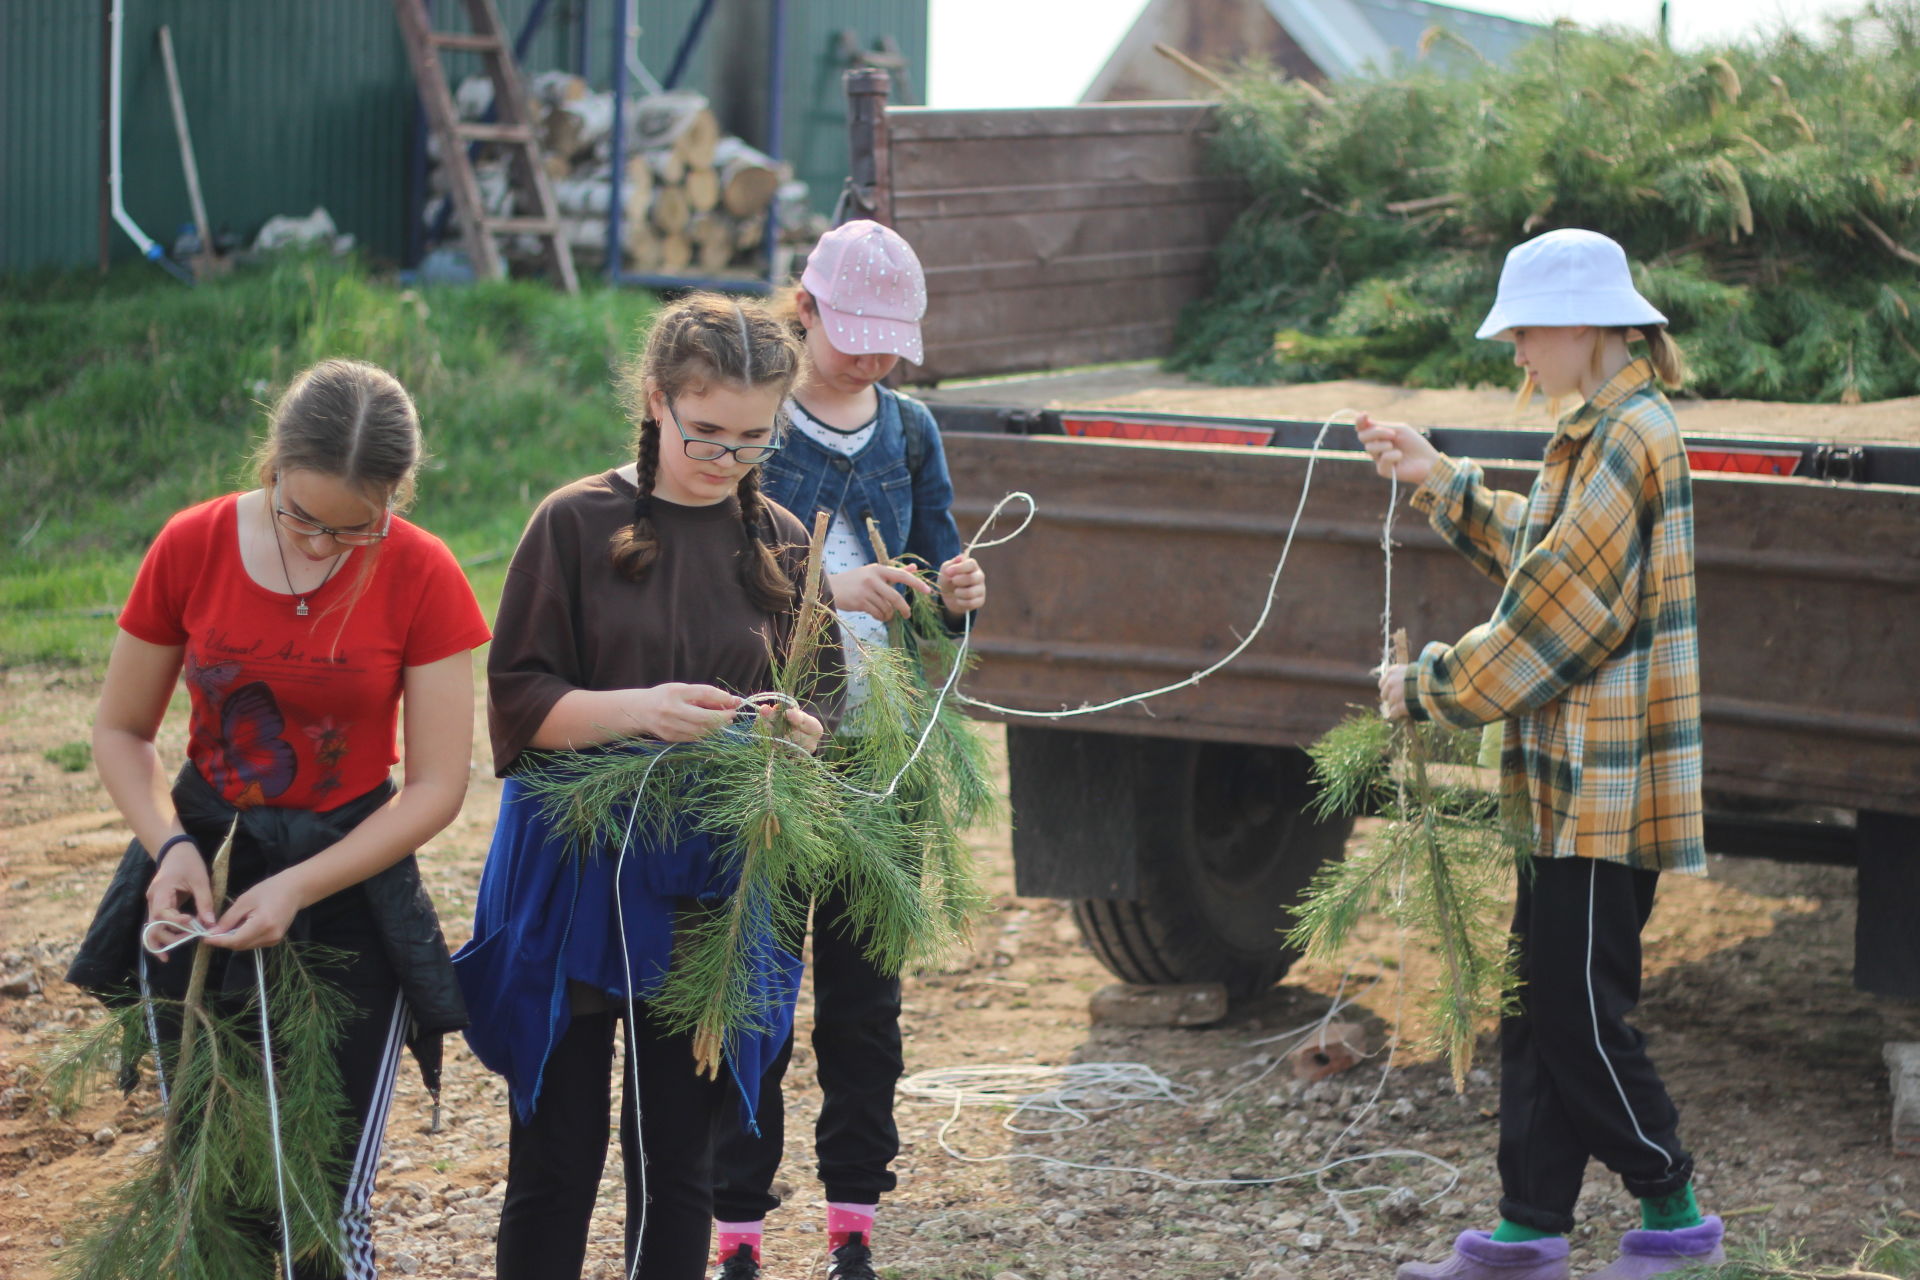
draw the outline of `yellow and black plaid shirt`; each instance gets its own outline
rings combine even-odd
[[[1429,644],[1408,671],[1407,702],[1411,715],[1464,729],[1505,720],[1501,784],[1508,805],[1530,814],[1536,856],[1586,856],[1657,870],[1704,874],[1701,732],[1691,482],[1682,436],[1646,361],[1636,361],[1607,382],[1586,405],[1559,424],[1530,497],[1489,490],[1477,464],[1442,457],[1411,501],[1438,533],[1505,589],[1491,618],[1454,644]]]

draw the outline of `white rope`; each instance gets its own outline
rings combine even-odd
[[[261,1055],[269,1108],[271,1141],[282,1243],[281,1261],[286,1280],[294,1280],[290,1216],[287,1207],[279,1106],[267,1006],[268,996],[261,949],[253,949],[261,1040]],[[141,945],[152,954],[163,955],[189,942],[215,935],[197,920],[189,919],[185,926],[166,921],[150,921],[141,932]],[[182,935],[170,942],[156,945],[151,935],[155,928],[167,929]]]
[[[616,862],[613,889],[624,974],[627,1014],[625,1054],[629,1071],[630,1093],[635,1120],[634,1135],[638,1150],[640,1221],[635,1237],[634,1255],[627,1270],[627,1280],[635,1280],[643,1251],[649,1201],[647,1189],[647,1156],[642,1131],[643,1117],[636,1049],[637,1035],[637,1016],[629,947],[625,924],[621,877],[638,813],[637,801],[657,764],[677,744],[666,744],[656,752],[635,788],[636,803],[630,808],[629,819]],[[785,695],[755,695],[759,698],[780,697]]]
[[[1194,1088],[1173,1082],[1141,1063],[1079,1063],[1060,1066],[992,1065],[954,1067],[917,1073],[901,1080],[897,1089],[902,1096],[932,1103],[951,1103],[953,1110],[937,1131],[937,1140],[947,1155],[967,1163],[1030,1161],[1093,1172],[1124,1173],[1172,1183],[1183,1188],[1272,1185],[1321,1177],[1340,1166],[1386,1159],[1421,1159],[1437,1165],[1449,1173],[1448,1183],[1437,1195],[1444,1195],[1460,1182],[1460,1169],[1431,1153],[1395,1148],[1328,1160],[1311,1169],[1263,1178],[1193,1178],[1146,1167],[1087,1163],[1031,1152],[1015,1152],[983,1156],[969,1155],[955,1148],[947,1137],[966,1106],[997,1106],[1011,1109],[1001,1126],[1014,1134],[1064,1133],[1090,1126],[1095,1115],[1144,1102],[1192,1103]],[[1066,1116],[1066,1122],[1043,1128],[1024,1127],[1016,1122],[1027,1112]]]
[[[1042,719],[1062,719],[1108,711],[1189,688],[1217,672],[1242,655],[1264,629],[1273,614],[1278,585],[1287,562],[1306,505],[1322,444],[1333,425],[1350,416],[1357,419],[1358,410],[1340,409],[1325,419],[1310,449],[1300,495],[1286,533],[1279,559],[1272,573],[1264,603],[1252,630],[1216,662],[1174,683],[1097,704],[1050,711],[1006,707],[960,693],[956,697],[965,704],[1002,715]],[[976,543],[981,546],[998,545],[1018,535],[1034,517],[1030,510],[1027,521],[1011,534],[992,543]],[[964,654],[971,640],[970,613],[966,619],[960,653]],[[1009,499],[1017,495],[1008,495],[987,518],[989,525]]]

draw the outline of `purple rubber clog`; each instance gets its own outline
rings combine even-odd
[[[1566,1238],[1555,1236],[1527,1242],[1496,1242],[1487,1231],[1468,1230],[1458,1236],[1452,1256],[1438,1263],[1410,1262],[1399,1267],[1396,1280],[1570,1280],[1569,1247]]]
[[[1639,1280],[1692,1265],[1721,1263],[1726,1259],[1723,1248],[1724,1226],[1718,1216],[1707,1216],[1699,1225],[1676,1230],[1631,1230],[1622,1237],[1619,1257],[1608,1266],[1587,1276],[1584,1280]]]

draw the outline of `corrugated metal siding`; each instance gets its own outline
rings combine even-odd
[[[80,3],[55,5],[38,0],[0,0],[0,274],[91,262],[97,255],[98,136],[101,46],[99,22],[75,20],[89,7]]]
[[[267,217],[325,206],[338,226],[379,257],[398,258],[404,249],[407,160],[414,94],[390,0],[295,5],[247,0],[128,0],[123,114],[127,209],[148,234],[168,247],[191,216],[157,48],[157,27],[170,23],[210,219],[249,237]],[[95,257],[101,30],[100,6],[83,0],[0,0],[0,272],[89,263]],[[785,150],[822,209],[831,208],[847,166],[837,33],[852,29],[870,49],[880,34],[892,34],[911,62],[912,102],[925,92],[928,0],[788,0]],[[769,0],[720,0],[682,82],[709,94],[727,128],[764,147]],[[588,79],[598,88],[608,85],[618,0],[553,0],[526,59],[528,70],[576,69],[584,29]],[[654,75],[665,76],[699,0],[640,0],[638,54]],[[510,34],[517,32],[536,0],[495,0]],[[436,22],[451,30],[466,26],[460,0],[434,0]],[[473,55],[449,55],[446,62],[455,80],[480,66]],[[132,256],[132,243],[116,228],[111,239],[115,256]]]

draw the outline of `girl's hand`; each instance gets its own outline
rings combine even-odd
[[[1355,426],[1360,442],[1373,461],[1379,475],[1384,478],[1395,477],[1403,484],[1417,486],[1425,482],[1439,453],[1422,434],[1406,424],[1376,422],[1369,414],[1359,414]]]
[[[151,882],[146,896],[149,922],[161,922],[186,932],[185,926],[197,919],[202,926],[212,926],[214,922],[211,885],[206,865],[196,848],[176,846],[165,857]],[[151,957],[163,964],[170,958],[160,953]]]
[[[789,707],[773,704],[760,704],[758,710],[763,719],[784,713],[787,729],[786,738],[810,753],[816,750],[824,733],[824,726],[816,717],[797,707]]]
[[[864,612],[883,622],[908,615],[910,607],[906,599],[893,589],[895,585],[907,586],[924,594],[932,590],[918,573],[894,565],[875,563],[828,576],[836,608]]]
[[[976,560],[963,553],[944,563],[939,569],[939,592],[945,609],[951,614],[963,614],[973,612],[984,605],[986,598],[985,576],[983,570]]]
[[[1391,664],[1380,671],[1378,685],[1383,716],[1390,720],[1407,719],[1410,715],[1406,700],[1406,677],[1410,664]]]
[[[629,720],[645,735],[667,742],[690,742],[709,736],[727,724],[733,711],[742,705],[743,699],[712,686],[695,684],[671,683],[632,691],[626,710]]]
[[[284,938],[297,912],[307,904],[297,886],[286,872],[267,878],[236,898],[203,941],[209,945],[237,951],[258,949],[273,946]]]

